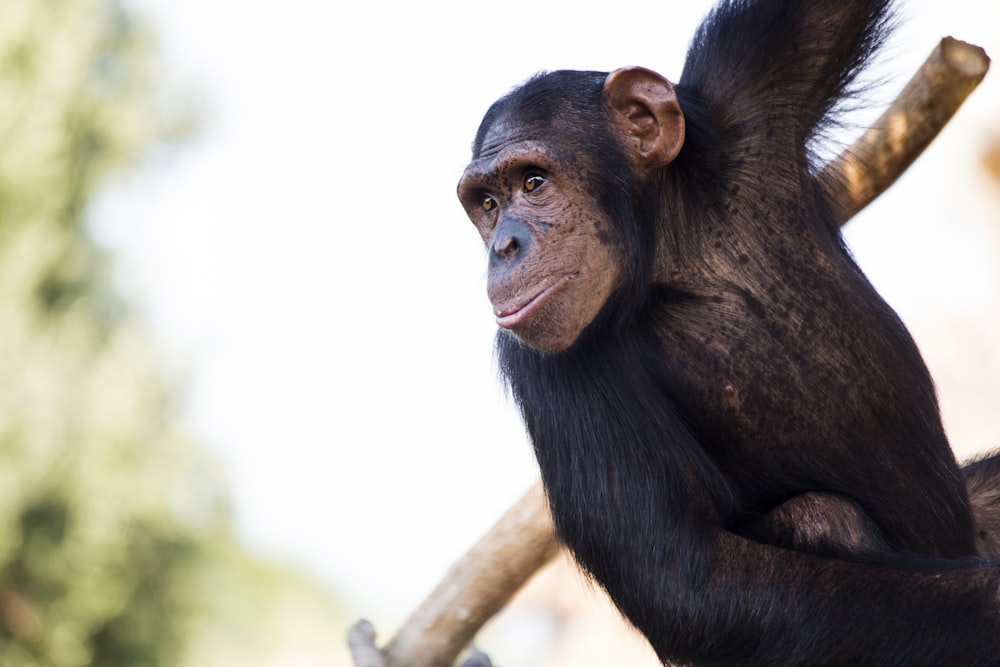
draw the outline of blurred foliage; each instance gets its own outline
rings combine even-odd
[[[154,34],[116,0],[2,0],[0,7],[0,527],[0,663],[6,667],[37,665],[60,667],[194,664],[196,654],[226,663],[219,639],[206,646],[206,623],[260,631],[232,599],[256,590],[254,604],[274,604],[281,569],[258,581],[247,569],[253,561],[233,540],[225,501],[211,468],[184,434],[162,369],[146,333],[109,286],[107,259],[86,234],[87,205],[114,174],[136,168],[150,149],[191,129],[190,115],[173,110],[161,88]]]
[[[174,665],[184,644],[183,620],[194,607],[191,573],[211,531],[226,520],[223,505],[191,446],[174,426],[171,402],[155,358],[142,331],[108,287],[105,258],[89,240],[85,226],[86,205],[112,173],[135,166],[147,149],[169,134],[170,126],[158,107],[153,42],[148,31],[133,22],[117,3],[106,0],[52,1],[4,0],[0,34],[0,323],[0,589],[0,662],[5,665]]]

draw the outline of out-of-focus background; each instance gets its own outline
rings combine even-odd
[[[316,0],[0,0],[0,663],[13,667],[94,665],[290,667],[345,666],[344,630],[357,616],[371,617],[386,639],[463,551],[531,484],[537,472],[517,416],[501,390],[491,359],[494,325],[484,293],[484,251],[453,195],[478,120],[492,100],[539,69],[605,69],[638,63],[677,77],[688,39],[709,2],[628,4],[350,3]],[[846,234],[859,262],[912,329],[938,382],[946,424],[961,458],[1000,445],[1000,79],[994,71],[933,146],[894,188],[851,223]],[[654,665],[651,657],[571,568],[547,571],[484,635],[481,643],[501,665]],[[851,118],[861,128],[890,100],[945,33],[1000,52],[1000,4],[911,0],[901,5],[902,24],[881,62],[875,106]]]

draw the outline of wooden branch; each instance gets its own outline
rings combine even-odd
[[[356,667],[448,667],[481,628],[538,569],[555,557],[558,547],[540,481],[457,563],[382,651],[375,648],[374,630],[365,620],[356,624],[348,635]],[[838,221],[841,225],[881,194],[904,172],[935,137],[985,75],[990,61],[982,49],[948,37],[943,40],[885,113],[859,140],[823,169],[817,177],[838,207]]]
[[[894,183],[932,141],[984,77],[989,67],[990,60],[982,48],[946,36],[888,109],[862,137],[821,171],[818,178],[838,205],[837,216],[839,224],[844,224]]]
[[[351,630],[350,643],[357,667],[445,667],[451,664],[487,620],[497,613],[537,570],[554,558],[559,549],[541,483],[537,482],[515,505],[508,510],[486,535],[452,566],[439,585],[410,617],[383,651],[384,663],[372,662],[367,639],[370,626],[363,620]]]

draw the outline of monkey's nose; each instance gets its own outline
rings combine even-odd
[[[515,235],[507,235],[503,237],[496,239],[493,244],[493,252],[501,258],[508,261],[516,255],[520,248],[520,243]]]
[[[523,253],[531,243],[531,236],[529,227],[518,220],[504,220],[495,229],[492,242],[490,246],[490,266],[492,267],[500,264],[509,265],[515,262]]]

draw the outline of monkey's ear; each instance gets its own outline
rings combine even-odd
[[[674,160],[683,145],[685,134],[685,120],[672,84],[660,75],[650,70],[639,67],[626,67],[609,73],[604,85],[604,96],[610,108],[611,119],[623,133],[625,141],[633,151],[638,163],[645,168],[653,168],[663,166]]]

